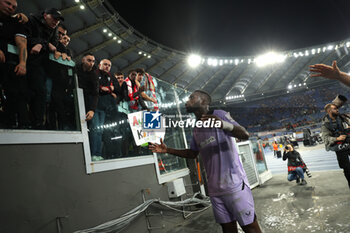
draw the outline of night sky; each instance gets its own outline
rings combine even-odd
[[[282,51],[301,48],[350,38],[350,0],[284,0],[274,1],[256,0],[252,1],[246,0],[152,0],[148,1],[120,0],[110,0],[118,12],[130,25],[143,34],[153,40],[174,49],[186,52],[195,52],[202,55],[221,56],[240,56],[261,54],[269,50]]]

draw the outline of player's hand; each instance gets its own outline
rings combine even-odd
[[[221,127],[223,124],[222,118],[221,120],[219,117],[218,117],[214,115],[202,115],[201,120],[204,121],[211,119],[213,120],[211,121],[215,121],[215,125],[217,121],[221,122]]]
[[[314,72],[314,74],[310,74],[310,77],[324,77],[328,79],[339,79],[340,75],[340,71],[337,65],[337,61],[333,61],[332,66],[321,64],[310,65],[310,71],[313,72]]]
[[[167,146],[164,144],[162,139],[160,139],[161,144],[151,143],[150,142],[149,148],[152,152],[159,153],[167,153]]]
[[[85,117],[87,118],[84,120],[88,121],[92,119],[94,115],[94,111],[88,111]]]

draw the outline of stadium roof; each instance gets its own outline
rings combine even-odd
[[[143,35],[125,21],[108,1],[96,0],[74,0],[51,1],[34,0],[32,1],[19,1],[19,11],[29,14],[31,12],[39,12],[45,8],[54,7],[60,9],[65,18],[65,24],[71,37],[71,42],[69,46],[73,51],[75,61],[79,61],[84,53],[92,51],[98,59],[109,58],[112,62],[112,71],[119,71],[126,72],[132,68],[141,67],[153,76],[184,89],[190,92],[197,89],[201,89],[210,93],[214,101],[229,102],[235,103],[246,99],[251,99],[283,94],[294,90],[326,84],[330,81],[320,78],[309,78],[308,65],[318,63],[331,64],[332,60],[337,60],[340,68],[345,71],[350,70],[349,53],[350,40],[341,41],[288,51],[281,52],[284,62],[267,65],[259,68],[258,61],[267,62],[272,57],[263,57],[258,60],[258,55],[246,57],[208,57],[200,58],[198,67],[193,68],[188,65],[187,59],[190,54],[167,47]]]

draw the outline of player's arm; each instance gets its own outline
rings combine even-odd
[[[189,149],[177,149],[169,148],[164,144],[162,139],[160,140],[161,144],[150,143],[149,149],[156,153],[167,153],[175,155],[180,157],[193,159],[196,158],[199,153],[200,152]]]
[[[203,121],[210,119],[208,118],[213,118],[217,121],[221,121],[221,129],[227,132],[230,132],[232,136],[237,138],[241,140],[248,140],[249,138],[249,134],[247,130],[236,122],[233,125],[233,122],[228,121],[220,119],[220,118],[214,115],[202,115],[204,116],[200,119]]]

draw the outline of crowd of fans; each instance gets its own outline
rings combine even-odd
[[[323,107],[332,100],[339,94],[343,94],[347,92],[347,87],[345,87],[341,84],[338,83],[331,87],[320,87],[312,89],[308,89],[302,92],[296,92],[275,98],[273,97],[253,102],[246,102],[236,105],[230,106],[228,110],[238,119],[242,119],[240,123],[244,126],[251,132],[257,132],[273,130],[284,128],[288,130],[294,130],[295,128],[307,125],[320,123],[322,118],[325,114]],[[349,106],[345,105],[342,110],[347,112]]]
[[[7,129],[69,130],[78,130],[75,92],[76,84],[73,73],[77,74],[79,87],[83,89],[86,114],[86,121],[88,122],[90,145],[93,158],[99,159],[108,157],[108,142],[103,149],[103,137],[105,137],[104,125],[109,122],[127,122],[127,113],[143,110],[158,110],[158,104],[153,77],[140,68],[130,70],[125,80],[122,72],[111,73],[112,62],[106,58],[97,63],[94,55],[90,53],[84,54],[81,61],[76,64],[72,61],[72,54],[68,47],[70,40],[69,33],[63,23],[64,19],[60,11],[54,8],[47,9],[40,13],[28,15],[21,13],[15,13],[17,6],[17,0],[0,0],[0,71],[2,75],[0,81],[0,128]],[[123,144],[119,147],[120,153],[114,153],[128,155],[129,149],[134,140],[127,140],[133,136],[125,123],[120,133],[123,137]],[[134,149],[141,150],[134,145]]]

